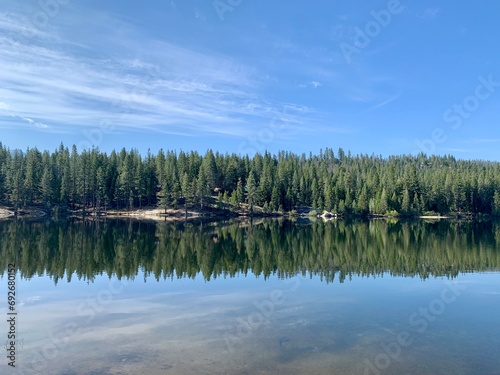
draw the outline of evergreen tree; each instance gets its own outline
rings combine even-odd
[[[401,213],[405,215],[407,215],[411,214],[410,203],[410,195],[408,189],[405,189],[403,192],[402,200],[401,205]]]
[[[208,182],[205,168],[200,168],[199,170],[196,189],[197,193],[200,203],[200,208],[203,209],[203,203],[205,198],[208,194],[209,190]]]
[[[377,213],[381,214],[385,214],[387,212],[388,208],[388,203],[386,190],[387,189],[383,188],[380,198],[379,205],[379,209]]]
[[[21,200],[24,194],[24,188],[23,182],[24,176],[24,157],[22,152],[18,150],[13,151],[13,156],[11,160],[11,164],[8,171],[8,179],[10,187],[9,201],[14,205],[16,211],[20,208]]]
[[[50,165],[45,165],[40,184],[41,199],[48,208],[53,200],[53,177]]]
[[[500,216],[500,192],[497,190],[495,190],[494,194],[493,203],[492,208],[493,206],[493,214],[497,216]]]
[[[185,213],[187,219],[188,208],[191,207],[194,202],[194,186],[195,182],[190,180],[187,172],[184,172],[182,177],[181,184],[181,194],[184,199]]]
[[[272,191],[270,205],[271,209],[275,211],[277,210],[281,203],[280,201],[280,197],[278,189],[277,185],[273,186]]]
[[[236,194],[236,200],[238,207],[239,205],[239,204],[243,202],[244,198],[244,194],[243,185],[241,178],[239,178],[237,183]]]
[[[257,186],[254,175],[253,171],[251,171],[249,175],[245,189],[247,196],[247,204],[248,202],[250,212],[253,212],[253,206],[255,201],[257,190]]]
[[[144,160],[136,150],[112,151],[109,156],[97,149],[78,151],[74,145],[71,150],[61,145],[53,152],[29,149],[24,153],[19,150],[11,151],[0,143],[0,201],[17,209],[27,205],[59,205],[73,209],[100,208],[103,204],[112,208],[140,208],[144,204],[158,204],[162,207],[184,205],[186,209],[197,201],[204,208],[215,192],[220,192],[224,202],[230,200],[234,207],[246,201],[252,209],[256,204],[268,210],[292,210],[300,206],[312,206],[319,210],[332,210],[344,214],[383,214],[394,209],[405,215],[419,214],[426,211],[433,211],[443,214],[457,213],[490,214],[498,212],[498,193],[500,189],[500,163],[493,162],[458,160],[449,156],[402,156],[385,158],[372,156],[345,154],[341,148],[336,159],[330,148],[318,155],[298,155],[282,151],[273,156],[266,152],[252,157],[213,153],[210,149],[202,156],[194,151],[187,153],[161,150],[154,157],[149,150]]]

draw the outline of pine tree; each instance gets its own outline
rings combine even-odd
[[[500,216],[500,192],[497,190],[495,190],[493,199],[492,210],[493,214],[497,216]]]
[[[413,200],[411,207],[412,207],[412,212],[417,215],[419,215],[423,212],[422,211],[420,204],[420,201],[418,197],[418,194],[415,194]]]
[[[129,210],[132,210],[133,204],[134,192],[133,194],[135,176],[133,156],[128,152],[125,156],[119,172],[119,196],[123,201],[124,205],[128,207]]]
[[[80,157],[78,154],[76,145],[73,145],[71,154],[70,159],[70,177],[71,181],[70,192],[71,202],[73,210],[76,209],[77,200],[78,192],[78,183],[79,177],[81,173],[80,168]]]
[[[206,194],[210,194],[216,186],[216,182],[218,181],[217,168],[214,155],[212,150],[208,150],[203,159],[201,167],[203,169],[204,177],[206,181]]]
[[[344,203],[344,212],[346,213],[350,213],[353,205],[352,197],[351,196],[350,189],[348,188],[345,195],[346,197]]]
[[[4,202],[5,198],[6,200],[6,195],[8,183],[7,178],[7,167],[9,163],[7,150],[3,147],[2,143],[0,141],[0,202]]]
[[[10,189],[9,199],[13,204],[15,208],[16,212],[20,208],[21,200],[24,195],[24,187],[23,183],[24,175],[24,157],[22,152],[18,150],[14,150],[8,174],[8,178]]]
[[[71,172],[70,165],[69,152],[66,148],[60,155],[60,163],[58,167],[61,171],[61,179],[59,195],[59,199],[61,203],[64,207],[67,207],[70,201],[71,191]]]
[[[197,182],[197,193],[200,203],[200,208],[203,209],[203,205],[205,196],[206,196],[209,189],[208,188],[208,183],[205,168],[200,168],[199,170]]]
[[[161,190],[159,204],[164,210],[165,215],[167,213],[167,209],[172,203],[172,195],[171,191],[172,189],[168,180],[165,179]]]
[[[325,198],[325,209],[328,211],[332,211],[333,206],[333,202],[332,191],[330,183],[327,181],[325,181],[325,190],[324,194]]]
[[[52,171],[49,165],[45,165],[40,184],[41,199],[44,204],[48,207],[50,207],[53,197],[53,186],[52,188],[53,178]]]
[[[40,152],[35,148],[34,149],[28,150],[25,156],[26,165],[25,168],[25,172],[24,187],[23,191],[25,194],[25,201],[30,205],[36,202],[39,195],[38,193],[42,175],[43,171],[42,160],[42,156]]]
[[[338,211],[339,214],[345,214],[346,212],[345,206],[345,202],[342,198],[339,202]]]
[[[409,215],[411,213],[410,206],[410,197],[408,189],[406,189],[403,191],[403,195],[401,205],[401,213],[405,215]]]
[[[185,213],[186,218],[187,218],[188,208],[193,204],[194,194],[194,182],[190,180],[187,172],[184,172],[182,176],[181,183],[181,194],[184,199]]]
[[[364,215],[368,213],[368,197],[366,185],[362,187],[361,194],[360,194],[357,200],[357,210],[359,214]]]
[[[257,190],[257,186],[254,175],[253,171],[251,171],[246,184],[245,189],[247,196],[247,204],[248,202],[250,212],[253,212],[253,206],[255,201]]]
[[[73,209],[106,206],[121,208],[158,203],[158,198],[164,197],[159,206],[176,206],[183,199],[186,209],[198,199],[200,206],[205,206],[216,187],[222,189],[224,202],[231,200],[235,208],[245,200],[252,209],[255,204],[273,210],[284,208],[288,211],[303,205],[311,205],[315,208],[332,210],[348,214],[385,213],[395,209],[408,216],[432,210],[440,213],[459,212],[492,214],[499,211],[500,162],[458,161],[451,157],[401,156],[384,159],[380,157],[360,155],[354,157],[339,150],[339,159],[335,159],[330,149],[320,156],[280,152],[276,156],[256,154],[253,158],[245,156],[214,154],[210,149],[203,157],[194,151],[189,153],[169,151],[165,154],[161,149],[155,157],[149,152],[144,160],[136,150],[112,151],[109,157],[97,149],[78,151],[74,145],[71,152],[62,145],[53,153],[31,149],[24,153],[18,150],[10,151],[0,144],[0,202],[17,208],[29,204],[46,204],[67,206]]]
[[[256,197],[259,202],[269,202],[271,197],[272,191],[272,176],[270,170],[270,168],[266,163],[263,168],[264,168],[260,179]]]
[[[387,194],[385,188],[382,191],[380,198],[379,209],[380,210],[376,213],[382,214],[384,214],[387,212],[388,208]]]
[[[239,205],[239,204],[243,202],[244,198],[244,194],[243,185],[241,178],[239,178],[237,183],[236,194],[236,199],[238,207]]]
[[[106,174],[102,166],[100,166],[97,170],[97,189],[96,193],[97,201],[97,212],[100,213],[101,205],[104,205],[106,208]]]

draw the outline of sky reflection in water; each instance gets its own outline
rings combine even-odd
[[[202,278],[158,281],[151,277],[122,283],[115,278],[99,277],[91,284],[81,281],[61,282],[56,286],[46,276],[21,282],[18,288],[25,304],[20,307],[20,331],[24,342],[19,361],[29,375],[33,365],[43,373],[60,374],[133,374],[143,372],[151,374],[281,373],[300,374],[313,373],[364,374],[370,363],[385,368],[384,348],[397,341],[398,333],[408,332],[412,344],[392,352],[395,357],[381,373],[493,374],[500,364],[495,353],[500,344],[498,322],[500,286],[498,273],[461,274],[451,285],[458,290],[457,298],[450,303],[454,293],[449,291],[443,310],[438,302],[444,289],[450,290],[448,278],[421,279],[400,277],[366,278],[356,277],[342,284],[326,284],[317,277],[309,278],[296,277],[282,281],[275,276],[265,281],[253,276],[212,280],[207,283]],[[428,308],[428,315],[419,314],[420,308]]]
[[[20,369],[25,374],[86,375],[139,374],[412,374],[499,374],[500,362],[496,350],[500,345],[498,314],[500,310],[500,273],[488,270],[478,262],[477,272],[460,273],[453,280],[446,277],[392,276],[390,271],[371,277],[352,276],[344,281],[325,282],[319,275],[297,274],[284,279],[273,273],[266,278],[252,274],[207,279],[201,270],[192,278],[157,278],[142,266],[133,279],[96,275],[91,278],[73,276],[70,282],[63,276],[55,285],[53,276],[18,277],[18,329],[23,343],[18,349]],[[0,293],[5,294],[6,280],[5,274],[1,283]],[[477,245],[472,242],[470,252]]]

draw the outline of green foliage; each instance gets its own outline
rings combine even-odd
[[[442,221],[437,223],[379,220],[348,223],[342,220],[323,223],[320,219],[306,225],[293,225],[287,220],[266,220],[259,225],[245,226],[238,224],[226,226],[196,225],[188,224],[181,227],[174,223],[161,222],[153,224],[133,221],[109,220],[105,222],[27,222],[5,221],[0,223],[0,269],[6,270],[9,262],[17,257],[20,277],[29,279],[37,275],[47,275],[55,281],[74,278],[93,280],[97,274],[130,278],[137,277],[139,270],[158,279],[180,277],[196,278],[201,275],[207,280],[250,273],[257,276],[294,277],[298,271],[310,272],[329,282],[336,279],[341,282],[352,276],[373,276],[386,274],[424,278],[442,276],[454,277],[464,272],[498,270],[500,266],[500,226],[498,222],[460,222]]]
[[[426,211],[421,215],[426,216],[440,216],[438,212],[432,211]]]
[[[500,214],[500,163],[496,162],[457,160],[450,156],[400,156],[386,158],[364,155],[352,156],[339,148],[338,157],[328,148],[319,155],[297,155],[286,152],[257,154],[253,157],[214,153],[210,149],[203,156],[195,152],[160,151],[155,155],[150,152],[143,158],[136,149],[113,151],[108,155],[96,149],[79,151],[73,146],[71,151],[62,145],[52,153],[29,149],[24,152],[17,150],[11,151],[0,143],[0,203],[18,208],[31,205],[56,205],[73,209],[99,210],[103,207],[131,209],[145,205],[153,205],[165,208],[180,206],[202,208],[222,191],[224,203],[230,203],[234,209],[246,202],[251,211],[255,205],[269,211],[289,212],[300,207],[311,207],[320,212],[324,210],[346,215],[384,215],[395,210],[406,216],[413,216],[428,211],[444,214]]]
[[[395,217],[399,215],[399,213],[395,210],[391,210],[387,212],[386,211],[386,216],[391,217]]]
[[[495,190],[493,201],[493,214],[496,216],[500,216],[500,194],[499,190]]]
[[[251,171],[249,176],[247,180],[247,185],[245,186],[245,190],[247,194],[247,202],[249,206],[250,212],[252,212],[254,203],[255,203],[257,190],[257,185],[255,180],[254,173]]]

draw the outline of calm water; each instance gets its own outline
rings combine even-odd
[[[272,221],[225,224],[180,224],[113,221],[104,223],[0,222],[0,260],[2,269],[0,315],[5,322],[7,314],[7,264],[15,262],[17,267],[18,331],[21,340],[18,344],[17,373],[62,375],[201,374],[500,374],[500,247],[500,223],[390,222],[376,220],[368,222],[297,223]],[[13,373],[2,354],[1,374]],[[0,338],[6,340],[8,327],[2,322]]]

